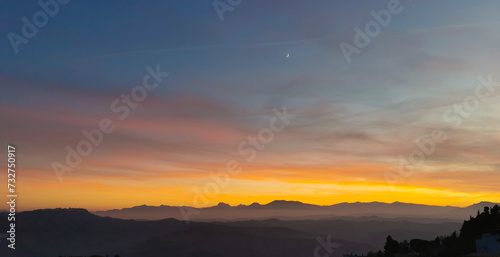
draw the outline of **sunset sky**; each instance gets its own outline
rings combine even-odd
[[[388,1],[351,1],[245,0],[220,20],[212,1],[78,1],[66,3],[26,44],[19,44],[17,55],[7,36],[9,32],[22,35],[23,17],[30,19],[42,8],[34,1],[12,1],[2,4],[0,29],[4,36],[0,43],[0,141],[3,149],[0,163],[6,167],[6,144],[14,144],[17,149],[17,172],[18,207],[22,210],[63,207],[80,207],[92,210],[102,210],[140,205],[169,205],[210,206],[223,202],[233,205],[269,202],[278,199],[325,205],[343,202],[395,201],[439,205],[465,206],[482,201],[500,202],[500,83],[481,84],[481,78],[500,82],[500,1],[400,1],[400,13],[393,14],[387,26],[347,62],[339,45],[343,42],[354,46],[355,27],[363,28],[375,18],[369,13],[388,9]],[[99,128],[100,121],[107,118],[113,122],[114,131],[103,134],[103,140],[73,170],[58,176],[53,167],[55,162],[65,164],[68,146],[74,149],[85,137],[81,132]],[[142,84],[147,67],[169,73],[124,119],[111,107],[113,102]],[[285,107],[291,118],[280,131],[251,158],[249,143],[240,150],[242,142],[270,130],[270,124]],[[416,165],[410,165],[401,170],[401,157],[408,161],[420,148],[414,141],[426,142],[433,135],[443,140]],[[241,171],[217,182],[212,177],[227,173],[226,164],[238,162]],[[6,189],[6,178],[0,181],[0,186]]]

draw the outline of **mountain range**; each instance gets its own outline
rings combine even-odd
[[[233,206],[223,203],[211,207],[197,208],[185,206],[169,206],[165,205],[157,206],[150,206],[144,205],[127,208],[104,211],[97,211],[93,213],[99,216],[129,219],[156,220],[170,218],[174,218],[179,220],[202,221],[265,219],[277,218],[282,220],[299,219],[321,219],[345,216],[353,217],[374,216],[385,218],[410,218],[428,222],[440,222],[448,220],[461,221],[475,215],[478,210],[482,211],[485,206],[492,206],[496,203],[486,202],[482,202],[465,207],[423,205],[397,202],[391,203],[374,202],[364,203],[360,202],[350,203],[342,203],[322,206],[293,201],[276,200],[267,204],[254,203],[249,205],[243,205]]]
[[[16,250],[12,250],[4,246],[0,248],[0,257],[37,256],[108,256],[133,257],[178,256],[186,257],[259,256],[263,257],[280,256],[314,256],[315,249],[322,249],[320,253],[325,254],[322,242],[332,242],[337,246],[329,256],[338,257],[345,253],[352,253],[362,254],[372,250],[382,249],[385,239],[389,234],[400,239],[422,238],[431,240],[437,236],[448,234],[460,228],[461,222],[421,223],[403,219],[386,219],[374,216],[358,218],[353,217],[310,220],[287,220],[269,219],[261,220],[202,222],[194,221],[189,223],[175,219],[151,220],[132,220],[97,216],[84,209],[47,209],[21,212],[16,215]],[[0,213],[0,225],[7,226],[7,213]],[[0,239],[2,245],[7,243],[4,239]]]
[[[314,256],[314,250],[323,247],[325,242],[331,242],[338,246],[329,256],[336,257],[346,253],[363,254],[371,250],[379,250],[383,248],[386,237],[390,235],[399,240],[410,240],[414,238],[432,240],[439,236],[447,235],[459,230],[464,219],[468,219],[486,206],[492,207],[494,203],[483,202],[466,207],[435,206],[401,203],[343,203],[327,206],[321,206],[292,201],[274,201],[265,205],[257,204],[232,206],[222,203],[212,207],[202,208],[167,206],[139,206],[131,208],[92,213],[84,209],[48,209],[20,212],[16,214],[16,251],[5,247],[5,238],[0,238],[0,256],[113,256],[128,257],[181,256],[185,257],[238,256]],[[0,212],[0,227],[7,227],[7,212]],[[181,210],[194,212],[189,222],[182,220]]]

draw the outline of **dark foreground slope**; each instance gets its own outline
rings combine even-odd
[[[388,233],[411,238],[417,237],[432,238],[459,227],[458,223],[423,224],[394,220],[384,220],[374,217],[361,220],[331,220],[283,221],[275,220],[220,223],[185,222],[173,219],[150,221],[124,220],[94,215],[83,209],[57,209],[55,210],[39,210],[19,213],[17,217],[16,233],[16,250],[11,250],[6,247],[4,239],[0,246],[0,256],[32,257],[57,256],[89,256],[94,254],[127,257],[182,256],[186,257],[195,256],[314,256],[314,250],[321,246],[318,240],[327,241],[327,236],[331,235],[331,242],[341,245],[330,256],[340,256],[344,253],[365,253],[370,250],[380,248],[379,238],[384,239]],[[7,217],[0,217],[3,223]],[[321,254],[325,253],[322,249]]]
[[[151,222],[143,222],[132,220],[123,220],[96,216],[83,209],[58,209],[54,210],[38,210],[18,213],[16,219],[16,249],[12,252],[2,241],[0,256],[56,256],[69,254],[76,255],[87,255],[106,252],[116,249],[120,249],[130,244],[148,239],[154,236],[185,229],[186,224],[173,219],[169,219]],[[6,218],[2,217],[2,224]]]

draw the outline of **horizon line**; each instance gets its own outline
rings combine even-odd
[[[363,204],[378,203],[391,205],[396,203],[414,205],[420,205],[436,207],[447,207],[466,208],[477,204],[486,203],[497,205],[500,205],[500,203],[498,203],[487,201],[482,201],[461,207],[462,206],[444,205],[420,204],[416,203],[395,201],[393,202],[383,202],[379,201],[363,202],[359,201],[353,202],[339,202],[327,205],[320,205],[290,200],[273,200],[273,201],[263,204],[256,202],[246,205],[245,204],[231,205],[223,202],[219,202],[215,205],[200,207],[195,207],[184,205],[148,205],[146,204],[127,207],[102,210],[96,210],[90,211],[89,209],[80,207],[65,207],[43,208],[39,208],[20,211],[22,212],[40,210],[70,209],[83,209],[93,213],[96,212],[101,212],[108,211],[129,209],[137,207],[169,207],[180,208],[184,207],[198,209],[202,209],[216,207],[222,204],[228,205],[230,207],[246,206],[250,206],[254,204],[257,204],[261,206],[265,206],[275,202],[293,202],[308,205],[323,207],[327,207],[342,204]],[[1,208],[0,212],[7,212],[9,211]]]

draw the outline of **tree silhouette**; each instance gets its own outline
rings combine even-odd
[[[421,257],[429,257],[433,256],[446,257],[452,257],[461,256],[476,252],[475,240],[480,239],[483,233],[496,229],[500,229],[500,206],[496,205],[492,207],[485,207],[482,213],[478,211],[476,217],[472,217],[468,220],[464,221],[459,234],[455,231],[450,235],[438,237],[434,240],[411,239],[409,243],[406,240],[400,243],[392,238],[390,234],[386,239],[384,247],[384,257],[395,257],[397,253],[407,254],[412,252],[416,253]],[[370,252],[370,257],[382,257],[374,252]]]
[[[399,241],[394,240],[390,235],[386,238],[386,242],[384,246],[385,256],[388,257],[395,257],[395,254],[400,252],[400,246],[398,242]]]

